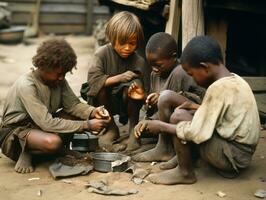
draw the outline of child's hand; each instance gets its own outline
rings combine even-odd
[[[138,77],[139,76],[135,73],[131,71],[127,71],[119,75],[119,81],[122,82],[127,82],[133,79],[134,78]]]
[[[181,105],[176,108],[177,109],[182,109],[193,110],[197,110],[198,109],[200,105],[192,102],[190,101],[185,101],[185,102],[181,104]]]
[[[136,138],[139,138],[144,131],[147,131],[152,134],[159,134],[161,132],[160,129],[160,125],[159,120],[143,120],[141,121],[136,125],[134,129],[134,133]]]
[[[92,113],[91,116],[91,118],[104,119],[108,119],[110,118],[110,114],[109,113],[104,107],[105,106],[100,106],[96,108],[95,108]]]
[[[128,96],[133,99],[138,100],[143,100],[145,95],[144,89],[135,82],[133,82],[130,86],[128,90]]]
[[[150,93],[146,99],[146,102],[145,102],[148,106],[152,106],[157,105],[159,97],[159,93],[151,93],[151,95]]]
[[[110,119],[98,119],[94,118],[94,119],[87,120],[87,127],[86,127],[88,130],[98,132],[98,133],[103,129],[109,125],[110,121]]]

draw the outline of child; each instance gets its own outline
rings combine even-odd
[[[110,43],[103,46],[98,49],[95,54],[92,65],[88,72],[88,102],[91,102],[95,105],[103,105],[110,111],[111,115],[119,114],[119,121],[124,124],[126,124],[129,118],[129,130],[130,138],[127,146],[127,150],[134,150],[140,145],[134,136],[133,128],[137,124],[139,117],[139,111],[142,105],[144,94],[144,90],[142,84],[143,71],[145,67],[145,62],[143,58],[138,55],[135,51],[143,42],[143,33],[141,25],[137,17],[133,14],[127,11],[123,11],[114,15],[109,21],[106,28],[106,36],[110,42]],[[112,117],[112,124],[105,134],[99,138],[99,146],[109,149],[113,141],[119,137],[119,130]],[[128,88],[133,82],[139,87],[138,91],[128,93]]]
[[[177,92],[181,92],[185,95],[192,95],[196,102],[200,103],[201,98],[197,95],[201,96],[204,90],[198,86],[196,84],[191,77],[187,75],[180,65],[177,56],[177,46],[176,42],[172,36],[168,34],[163,32],[159,32],[151,36],[146,46],[146,57],[149,64],[152,68],[150,89],[150,93],[146,99],[146,104],[150,107],[157,107],[158,100],[160,93],[164,90],[171,90]],[[172,144],[172,139],[168,135],[160,134],[158,142],[155,148],[139,154],[132,158],[136,161],[146,162],[157,161],[167,161],[174,156],[174,150]],[[158,119],[158,114],[156,111],[155,114],[150,118],[154,119]],[[180,94],[180,97],[176,100],[180,100],[183,104],[183,98]],[[192,91],[195,94],[193,96]]]
[[[174,113],[170,116],[170,123],[157,120],[140,122],[135,128],[135,134],[138,138],[146,128],[153,134],[161,133],[163,129],[165,134],[169,134],[173,136],[179,165],[173,169],[156,174],[150,175],[149,179],[154,183],[161,184],[191,184],[196,182],[196,177],[192,166],[190,150],[191,146],[191,142],[198,144],[201,157],[215,168],[222,175],[229,178],[235,177],[242,169],[247,168],[250,164],[252,156],[256,148],[258,142],[260,130],[260,125],[259,116],[255,99],[253,94],[249,86],[242,78],[235,74],[230,73],[224,65],[222,56],[221,49],[217,42],[211,38],[206,36],[200,36],[194,38],[188,43],[183,52],[181,58],[182,67],[198,84],[207,88],[202,104],[200,106],[190,102],[186,102],[182,105],[175,109]],[[170,102],[166,99],[173,99],[175,94],[168,90],[159,101]],[[192,108],[197,110],[193,117],[189,112]],[[168,110],[176,105],[170,103]],[[179,112],[183,112],[183,119],[180,118]]]
[[[103,107],[94,108],[94,107],[80,102],[71,89],[65,79],[65,74],[70,71],[76,66],[77,58],[72,48],[65,40],[57,39],[51,39],[42,43],[37,50],[37,54],[33,57],[32,61],[36,69],[20,77],[9,90],[3,110],[3,117],[0,131],[1,145],[2,153],[16,162],[15,169],[18,173],[28,173],[33,172],[32,159],[32,153],[38,153],[53,154],[66,152],[63,146],[63,140],[72,133],[76,133],[85,130],[100,131],[107,126],[110,121],[108,113]],[[81,120],[68,120],[53,116],[58,110],[59,109],[72,116]]]

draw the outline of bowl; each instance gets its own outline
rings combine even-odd
[[[101,172],[121,172],[125,171],[128,167],[128,162],[130,159],[130,157],[119,153],[102,152],[98,152],[96,153],[92,153],[92,155],[94,170]]]
[[[14,26],[9,28],[3,29],[0,30],[0,43],[7,44],[14,44],[22,42],[23,38],[23,35],[25,30],[25,26]]]

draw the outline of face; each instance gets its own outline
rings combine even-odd
[[[47,85],[51,87],[55,87],[61,83],[65,78],[65,76],[68,71],[62,68],[57,68],[53,70],[39,69],[39,74],[43,82]]]
[[[176,63],[176,56],[174,56],[174,55],[168,58],[161,56],[159,52],[154,52],[156,53],[147,53],[147,59],[150,66],[152,67],[152,71],[160,76],[162,76],[166,75],[175,67]]]
[[[197,67],[191,67],[189,64],[185,63],[186,64],[182,64],[182,68],[185,70],[188,75],[192,76],[195,82],[199,85],[207,88],[210,84],[210,76],[209,71],[207,66],[200,66],[196,68]]]
[[[115,45],[114,47],[115,51],[123,58],[127,58],[130,55],[136,50],[137,46],[137,37],[138,36],[134,35],[133,36],[129,38],[127,42],[124,44],[120,44],[117,40]]]

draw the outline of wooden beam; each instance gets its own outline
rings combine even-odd
[[[92,34],[93,20],[93,1],[89,0],[88,2],[87,0],[87,10],[86,25],[86,32],[89,36],[90,35]]]
[[[166,24],[166,27],[165,32],[168,33],[173,36],[174,40],[175,39],[177,43],[178,41],[178,36],[180,27],[181,13],[181,9],[180,4],[181,0],[171,0],[170,3],[170,9],[169,18]]]
[[[55,24],[53,25],[41,25],[40,28],[42,32],[47,33],[64,34],[72,34],[85,33],[86,31],[86,25],[59,25]]]
[[[257,92],[261,92],[265,91],[266,93],[266,77],[243,77],[248,83],[250,86],[252,90],[252,91]]]

